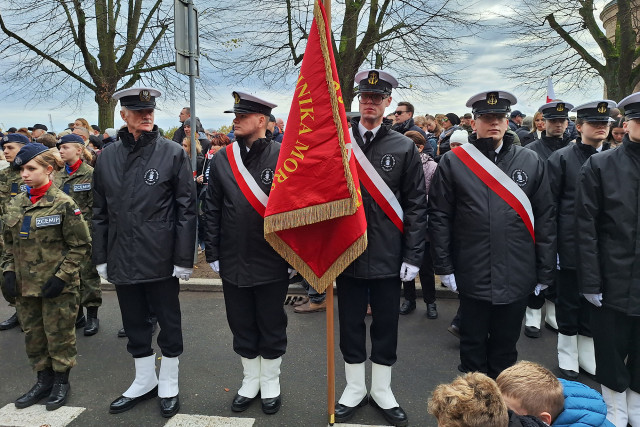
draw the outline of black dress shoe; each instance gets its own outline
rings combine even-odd
[[[562,376],[567,379],[572,380],[577,380],[579,376],[579,373],[575,371],[561,368],[559,368],[559,370]]]
[[[427,305],[426,317],[429,319],[437,319],[438,315],[436,302],[428,304]]]
[[[118,331],[117,336],[120,338],[125,337],[127,336],[124,327],[122,328]]]
[[[251,398],[243,396],[236,394],[232,402],[231,407],[232,411],[235,412],[242,412],[246,410],[255,399],[256,397]]]
[[[53,386],[54,378],[54,374],[52,368],[47,368],[37,372],[37,382],[29,391],[17,399],[14,403],[16,408],[21,409],[31,406],[37,403],[42,399],[50,395]]]
[[[411,301],[405,300],[402,304],[399,311],[399,314],[404,315],[406,315],[412,312],[416,309],[416,303],[415,301]]]
[[[547,329],[554,332],[554,333],[558,333],[558,330],[551,325],[545,321],[544,325],[546,329]]]
[[[121,413],[127,411],[132,408],[137,404],[142,401],[150,399],[157,396],[158,390],[157,386],[151,390],[143,395],[138,397],[132,398],[121,396],[112,402],[110,406],[109,412],[113,414]]]
[[[532,326],[525,326],[524,331],[524,335],[530,338],[539,338],[541,334],[539,328]]]
[[[84,336],[90,336],[94,335],[98,332],[99,328],[99,320],[97,317],[98,307],[87,307],[87,320],[86,324],[84,328]]]
[[[13,328],[19,325],[18,316],[17,318],[17,313],[14,313],[14,314],[4,321],[0,323],[0,330],[8,330]]]
[[[160,401],[161,415],[165,418],[169,418],[173,416],[178,412],[180,408],[179,397],[177,394],[175,397],[165,398],[161,398]]]
[[[54,382],[49,397],[46,402],[46,411],[52,411],[57,409],[64,405],[66,402],[70,392],[70,385],[68,381],[69,373],[69,369],[65,372],[54,372]]]
[[[336,402],[334,413],[335,417],[335,421],[340,423],[345,422],[351,419],[359,407],[362,407],[367,405],[369,401],[368,395],[365,395],[362,401],[354,407],[350,407]]]
[[[403,427],[408,425],[408,418],[404,410],[400,406],[388,409],[383,409],[377,404],[372,397],[370,400],[373,407],[377,408],[383,415],[387,422],[397,427]]]
[[[86,324],[86,320],[82,306],[79,306],[79,310],[77,316],[75,324],[76,329],[83,328]]]
[[[457,338],[460,339],[460,331],[459,326],[456,325],[452,323],[447,329],[448,331],[449,332]]]
[[[261,399],[263,413],[268,414],[275,414],[280,409],[281,403],[281,398],[282,397],[278,396],[274,398],[271,398]]]

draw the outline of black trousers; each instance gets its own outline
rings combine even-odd
[[[162,281],[138,284],[120,285],[115,285],[121,312],[123,325],[128,338],[127,350],[135,358],[147,357],[153,354],[152,343],[153,325],[148,319],[154,314],[157,318],[160,328],[157,341],[163,356],[176,357],[183,353],[183,342],[181,324],[181,313],[179,299],[179,282],[177,278],[173,277]]]
[[[460,334],[460,357],[463,368],[467,371],[479,371],[494,379],[505,369],[516,363],[518,355],[516,345],[519,338],[527,302],[527,298],[508,304],[497,305],[460,295]]]
[[[275,359],[281,356],[286,352],[287,342],[286,330],[288,321],[284,306],[284,302],[288,288],[288,281],[277,283],[247,287],[240,287],[223,280],[223,289],[228,323],[233,335],[233,347],[235,352],[243,357],[251,359],[260,356],[266,359]]]
[[[426,242],[423,261],[420,267],[419,275],[423,294],[423,299],[426,304],[430,304],[436,302],[435,293],[435,277],[429,242]],[[409,301],[416,301],[416,295],[415,280],[406,282],[402,282],[404,291],[404,298]]]
[[[336,281],[337,287],[340,336],[340,348],[345,362],[352,364],[365,362],[367,357],[365,320],[368,302],[371,306],[372,320],[370,328],[371,348],[370,360],[375,363],[387,366],[393,365],[397,359],[396,351],[397,347],[400,292],[401,283],[399,277],[383,279],[358,279],[339,276]]]
[[[640,394],[640,317],[634,316],[627,316],[626,314],[604,306],[592,309],[591,322],[591,328],[593,333],[596,364],[596,380],[603,385],[617,392],[623,392],[628,388]]]
[[[585,336],[591,337],[590,317],[592,305],[584,298],[581,295],[578,287],[577,274],[576,270],[562,269],[557,271],[555,283],[557,292],[556,307],[556,316],[558,327],[558,332],[564,335],[573,336],[577,334]]]

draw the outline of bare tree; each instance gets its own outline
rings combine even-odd
[[[173,3],[159,0],[22,0],[4,0],[0,16],[0,28],[7,37],[0,40],[0,50],[6,71],[0,78],[5,84],[4,90],[31,95],[33,101],[66,95],[66,102],[78,104],[88,89],[94,93],[99,112],[99,124],[102,129],[113,126],[115,104],[111,95],[118,90],[130,87],[144,79],[145,83],[176,89],[176,75],[171,69],[175,64],[172,38]]]
[[[635,10],[638,2],[634,0],[617,0],[616,32],[614,40],[608,39],[602,30],[599,15],[592,0],[572,0],[561,2],[553,0],[527,0],[518,4],[518,10],[514,10],[506,18],[512,35],[520,48],[516,54],[514,60],[518,67],[511,66],[508,70],[517,79],[534,88],[544,87],[546,79],[549,75],[554,76],[554,80],[562,82],[568,89],[579,89],[589,85],[594,79],[603,79],[608,98],[617,101],[631,93],[640,81],[640,66],[637,61],[640,56],[640,48],[638,48],[637,17]]]
[[[419,90],[425,93],[438,87],[458,83],[453,75],[460,67],[458,61],[463,51],[462,40],[480,28],[478,19],[464,12],[470,3],[460,3],[456,0],[338,0],[334,2],[332,19],[333,45],[345,106],[349,111],[354,95],[354,77],[359,69],[366,66],[393,70],[399,77],[404,86]],[[302,60],[312,20],[313,0],[264,0],[259,3],[249,0],[238,0],[230,4],[218,7],[216,11],[222,18],[206,30],[204,37],[219,40],[220,50],[216,59],[217,66],[227,75],[239,80],[257,77],[272,86],[298,75],[297,70]]]

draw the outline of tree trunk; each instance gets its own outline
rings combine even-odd
[[[103,132],[108,128],[114,127],[114,113],[117,101],[112,98],[110,94],[100,94],[95,97],[96,102],[98,105],[98,125]]]

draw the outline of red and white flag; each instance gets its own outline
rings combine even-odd
[[[553,86],[552,79],[551,77],[548,77],[547,82],[547,96],[546,103],[550,103],[551,102],[555,99],[555,95]]]
[[[367,245],[366,220],[363,209],[355,157],[349,155],[351,144],[325,10],[320,2],[315,2],[314,18],[296,86],[285,133],[265,213],[265,238],[281,256],[285,259],[319,292],[324,291],[344,269],[364,251]]]

